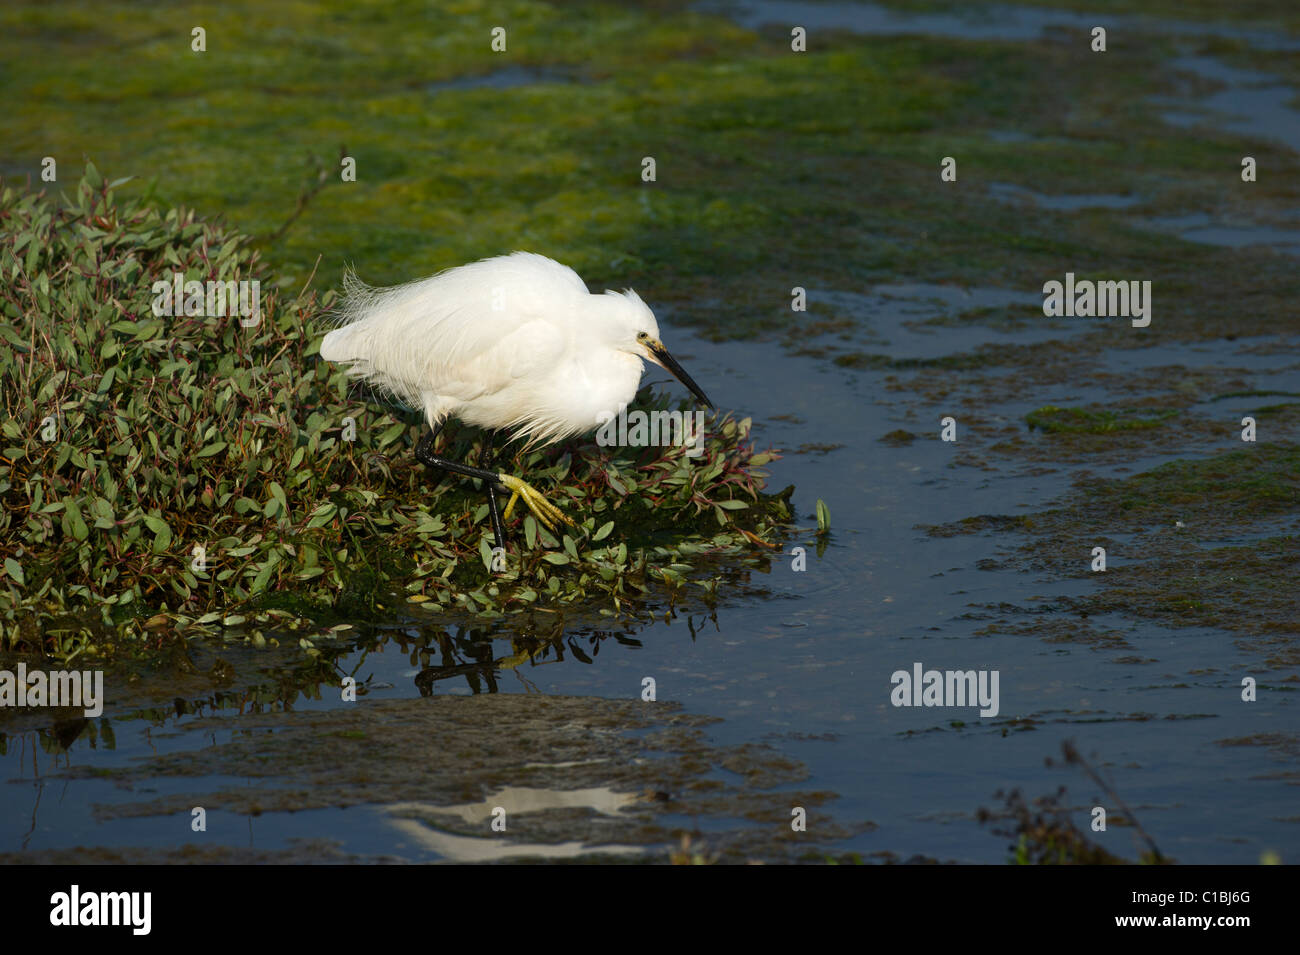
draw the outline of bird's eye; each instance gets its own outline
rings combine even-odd
[[[641,331],[637,336],[638,340],[643,341],[648,340],[649,336],[647,332]]]

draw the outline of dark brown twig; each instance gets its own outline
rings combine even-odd
[[[1164,857],[1152,838],[1141,825],[1136,816],[1114,789],[1091,764],[1085,760],[1071,741],[1067,740],[1062,743],[1062,751],[1067,764],[1079,766],[1095,784],[1102,788],[1105,793],[1124,813],[1132,823],[1136,832],[1147,844],[1157,863],[1164,863]]]

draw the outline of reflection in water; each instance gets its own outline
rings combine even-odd
[[[513,671],[528,692],[540,692],[520,669],[523,664],[538,666],[565,662],[566,655],[583,664],[592,665],[607,639],[626,647],[638,648],[643,645],[626,630],[583,628],[565,631],[563,618],[557,616],[549,632],[544,634],[532,630],[519,633],[504,629],[500,632],[485,631],[480,628],[457,627],[454,637],[445,629],[429,630],[423,635],[427,646],[411,654],[420,660],[422,668],[415,677],[415,684],[423,696],[433,696],[435,682],[464,676],[471,694],[500,692],[498,678],[502,671]],[[496,657],[493,641],[503,636],[509,639],[511,653]],[[430,643],[435,644],[442,661],[437,663],[428,662],[432,655]]]
[[[686,835],[723,861],[784,861],[827,852],[828,845],[871,828],[866,822],[840,826],[826,811],[837,796],[824,787],[804,788],[808,768],[776,748],[762,743],[722,744],[713,739],[717,721],[670,703],[648,703],[631,694],[618,698],[506,693],[369,700],[365,705],[181,720],[144,750],[138,745],[148,731],[131,735],[135,751],[117,760],[75,763],[23,790],[19,811],[0,815],[0,863],[65,861],[90,851],[102,862],[291,861],[427,861],[663,852]],[[194,833],[175,824],[196,806],[205,807],[209,830]],[[808,836],[796,835],[787,825],[791,805],[808,810]]]
[[[143,723],[154,728],[175,727],[184,721],[226,714],[245,716],[335,706],[342,698],[347,679],[354,680],[356,699],[396,687],[373,673],[376,656],[396,649],[415,669],[411,681],[422,697],[434,696],[438,682],[462,678],[470,695],[502,693],[501,676],[511,671],[527,692],[542,692],[524,673],[527,667],[574,662],[592,666],[606,645],[637,651],[644,645],[636,636],[650,621],[614,628],[575,623],[557,612],[521,625],[513,621],[479,625],[440,626],[407,622],[356,628],[350,638],[315,643],[312,654],[303,655],[287,635],[280,650],[236,652],[195,644],[164,667],[145,672],[134,663],[111,670],[105,681],[112,691],[103,716],[92,718],[78,716],[42,724],[50,712],[28,709],[9,713],[14,727],[0,734],[0,756],[14,758],[20,779],[43,775],[37,754],[66,758],[75,749],[116,750],[114,723]],[[717,630],[717,614],[711,609],[682,615],[669,608],[656,620],[684,619],[693,643],[707,621]],[[191,693],[158,703],[163,692],[177,690],[177,672],[204,677],[191,680]],[[394,676],[387,661],[381,663],[387,677]],[[237,668],[217,653],[239,660]]]
[[[494,818],[504,819],[503,811],[508,805],[512,814],[536,813],[549,811],[590,812],[615,818],[641,801],[637,795],[601,787],[569,790],[547,789],[509,786],[477,802],[444,806],[415,802],[397,803],[385,807],[391,825],[424,849],[447,861],[464,862],[498,861],[525,856],[544,858],[573,858],[592,853],[627,855],[641,855],[646,850],[637,846],[594,844],[579,840],[555,843],[523,842],[496,834],[480,837],[447,831],[449,823],[480,832],[487,831]],[[508,833],[508,826],[499,833]]]
[[[9,755],[11,747],[17,745],[22,753],[30,743],[33,758],[38,751],[53,755],[66,755],[72,748],[73,744],[84,737],[92,750],[102,747],[111,751],[117,746],[111,720],[106,717],[96,718],[77,717],[68,719],[57,720],[50,726],[12,734],[0,733],[0,756]],[[25,761],[20,757],[20,766]]]

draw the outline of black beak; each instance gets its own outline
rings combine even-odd
[[[646,344],[648,348],[661,365],[677,378],[700,402],[709,407],[713,407],[713,403],[709,400],[702,390],[663,345],[656,341]]]

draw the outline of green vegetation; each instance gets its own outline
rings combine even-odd
[[[1098,409],[1062,408],[1054,406],[1045,406],[1025,415],[1028,425],[1049,434],[1065,432],[1071,433],[1101,434],[1117,431],[1140,430],[1158,427],[1166,420],[1178,414],[1177,409]]]
[[[1300,445],[1262,443],[1199,460],[1174,461],[1122,480],[1096,482],[1085,487],[1081,504],[1091,516],[1107,521],[1114,530],[1136,529],[1154,524],[1167,525],[1179,520],[1202,527],[1232,528],[1279,513],[1300,509]]]
[[[987,195],[994,180],[1050,193],[1105,191],[1142,196],[1144,215],[1174,214],[1211,203],[1247,220],[1262,206],[1295,206],[1300,163],[1283,147],[1253,141],[1249,148],[1269,174],[1247,191],[1231,186],[1243,141],[1159,124],[1159,108],[1134,91],[1171,92],[1165,60],[1180,52],[1167,37],[1128,34],[1101,63],[1084,42],[1035,44],[926,37],[857,37],[838,31],[816,31],[808,54],[791,54],[788,34],[746,31],[723,19],[683,9],[669,17],[631,4],[513,2],[506,13],[485,0],[440,4],[400,0],[378,15],[339,0],[288,8],[239,0],[195,15],[121,0],[74,0],[57,6],[21,1],[0,8],[0,78],[9,108],[0,171],[36,175],[45,155],[58,159],[61,183],[78,175],[86,155],[113,176],[137,175],[161,202],[225,214],[296,294],[315,268],[317,287],[333,288],[349,262],[372,284],[390,284],[519,247],[558,257],[594,283],[630,285],[683,321],[724,337],[788,328],[790,287],[856,290],[876,281],[912,280],[1036,289],[1059,273],[1137,275],[1154,281],[1162,312],[1144,338],[1222,333],[1222,320],[1249,295],[1251,327],[1260,334],[1289,322],[1297,279],[1286,257],[1196,245],[1134,225],[1130,211],[1025,212]],[[958,183],[941,185],[937,163],[945,154],[960,158]],[[279,240],[268,242],[297,209],[299,196],[322,185]],[[357,160],[357,182],[340,182],[340,150]],[[490,29],[507,28],[507,51],[491,52]],[[190,30],[207,29],[207,52],[192,52]],[[492,86],[492,77],[519,71],[522,85]],[[657,160],[656,181],[640,181],[645,156]],[[1028,138],[1003,142],[989,135],[1012,127]],[[438,85],[481,77],[483,87]],[[877,367],[868,355],[849,366]]]
[[[1300,550],[1295,533],[1284,528],[1287,517],[1300,512],[1300,445],[1263,443],[1197,460],[1173,461],[1123,479],[1092,479],[1073,490],[1058,506],[1034,515],[986,515],[925,529],[933,536],[944,537],[988,531],[1025,533],[1014,563],[1025,569],[1047,567],[1066,578],[1089,574],[1088,554],[1093,545],[1107,546],[1112,555],[1129,558],[1092,578],[1100,585],[1094,593],[1062,600],[1060,608],[1089,616],[1114,612],[1158,621],[1164,625],[1217,627],[1248,641],[1263,635],[1294,634],[1295,581],[1300,573]],[[1257,643],[1270,666],[1291,667],[1300,659],[1294,646]],[[1109,544],[1112,534],[1135,535],[1119,549]]]
[[[747,441],[750,423],[719,416],[706,424],[703,454],[692,460],[681,445],[607,454],[590,442],[523,454],[514,464],[581,524],[558,539],[525,516],[505,571],[492,573],[484,497],[462,482],[427,473],[411,452],[423,422],[350,392],[344,372],[315,358],[329,296],[268,294],[262,302],[260,323],[245,328],[237,316],[154,317],[152,282],[180,271],[186,279],[236,281],[266,276],[246,238],[187,212],[121,202],[92,166],[68,203],[6,187],[0,195],[0,339],[0,406],[3,410],[0,612],[7,647],[40,649],[69,660],[114,633],[152,639],[210,625],[244,623],[249,609],[272,607],[312,617],[327,610],[362,617],[401,600],[485,617],[545,604],[596,604],[611,613],[634,612],[654,585],[672,590],[696,578],[710,596],[718,584],[696,566],[716,555],[741,563],[789,517],[786,497],[762,496],[764,455]],[[449,437],[452,456],[476,457],[475,442],[463,432]],[[642,392],[642,406],[663,409],[667,402]]]

